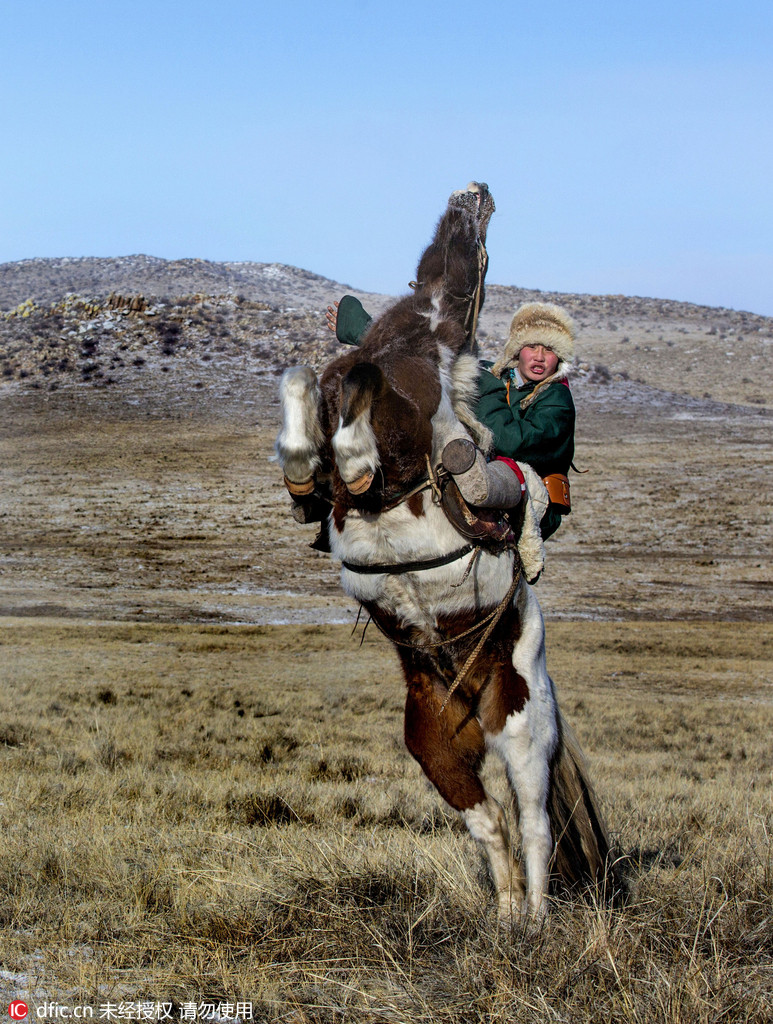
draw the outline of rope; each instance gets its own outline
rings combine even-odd
[[[481,296],[482,286],[488,262],[488,258],[484,243],[478,238],[477,248],[478,264],[478,281],[474,296],[474,301],[468,310],[467,321],[464,327],[471,320],[469,335],[470,348],[474,350],[476,342],[476,333],[481,303]]]
[[[507,594],[495,611],[494,616],[472,652],[452,683],[438,713],[438,717],[443,713],[452,695],[466,676],[485,643],[489,638],[500,619],[505,609],[513,598],[521,577],[521,566],[520,559],[516,556],[514,563],[514,573],[513,580]]]
[[[372,613],[368,620],[374,622],[381,633],[394,644],[418,650],[430,650],[456,643],[486,626],[483,634],[455,678],[438,712],[438,717],[443,713],[451,697],[466,676],[482,648],[493,632],[506,609],[512,600],[521,578],[521,563],[516,554],[513,567],[513,579],[507,593],[499,605],[478,622],[455,636],[438,641],[421,644],[399,640],[389,634],[377,618]],[[462,581],[466,578],[475,559],[480,554],[480,549],[476,549]]]
[[[428,479],[425,486],[429,486],[433,493],[433,500],[435,504],[440,505],[442,501],[442,491],[440,485],[441,476],[449,476],[448,471],[439,466],[437,470],[433,469],[429,455],[425,454],[425,458],[428,474]]]
[[[393,643],[399,646],[420,650],[430,650],[448,645],[456,642],[475,632],[487,624],[496,613],[498,609],[495,609],[476,624],[461,633],[449,638],[443,640],[421,644],[408,641],[401,641],[391,636],[383,626],[379,623],[378,619],[371,614],[369,620],[374,622],[382,634]]]

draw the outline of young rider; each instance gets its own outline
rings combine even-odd
[[[514,488],[510,473],[518,473],[515,460],[528,463],[544,480],[551,500],[540,527],[544,539],[559,529],[561,517],[569,512],[568,472],[574,453],[575,407],[566,379],[574,354],[575,327],[563,308],[550,303],[526,303],[517,310],[510,325],[509,338],[499,359],[493,363],[482,362],[479,377],[479,400],[475,415],[492,431],[497,458],[488,463],[466,438],[450,442],[442,454],[445,467],[452,472],[464,498],[471,504],[501,507],[517,504],[521,487]],[[326,312],[327,325],[343,343],[359,344],[372,320],[355,296],[346,295]]]

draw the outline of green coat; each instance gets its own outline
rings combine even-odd
[[[493,432],[495,448],[498,454],[529,463],[542,478],[553,473],[568,473],[574,454],[575,407],[569,387],[561,380],[555,381],[543,388],[525,408],[521,408],[521,401],[532,393],[537,385],[530,381],[518,388],[513,381],[510,386],[510,403],[508,403],[507,378],[501,380],[483,368],[479,375],[479,400],[475,415]]]
[[[514,381],[510,383],[510,397],[512,405],[508,403],[507,378],[501,380],[483,368],[479,375],[479,400],[476,412],[478,419],[493,431],[496,454],[529,463],[542,478],[553,473],[567,474],[574,455],[575,408],[570,390],[563,380],[555,381],[540,390],[534,399],[522,409],[520,403],[536,389],[538,383],[529,381],[517,388]],[[561,524],[563,508],[551,502],[540,524],[543,540],[552,535]]]

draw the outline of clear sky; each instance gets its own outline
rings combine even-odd
[[[769,0],[554,0],[488,2],[373,0],[188,0],[0,0],[0,263],[31,257],[147,255],[290,263],[366,290],[403,293],[449,193],[472,178],[489,182],[498,207],[489,232],[490,281],[546,290],[640,295],[690,301],[773,315],[773,3]]]

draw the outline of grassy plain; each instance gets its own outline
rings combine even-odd
[[[487,1024],[497,1022],[763,1022],[773,1018],[773,878],[770,739],[773,714],[768,512],[756,496],[767,471],[757,443],[762,420],[742,410],[652,401],[652,394],[585,389],[581,457],[590,474],[577,478],[578,511],[560,532],[538,592],[548,617],[548,659],[562,705],[590,758],[592,776],[631,881],[629,904],[614,911],[558,899],[550,920],[538,934],[498,931],[488,881],[476,845],[423,779],[402,743],[403,686],[395,656],[376,631],[350,637],[354,611],[338,591],[333,566],[305,546],[313,535],[290,522],[278,473],[266,460],[277,424],[274,391],[247,374],[203,387],[169,372],[164,386],[3,393],[0,427],[0,996],[94,1005],[142,1000],[174,1003],[176,1020],[185,1001],[252,1002],[256,1021],[295,1024]],[[741,455],[745,470],[732,495],[722,488]],[[496,764],[489,766],[490,785],[502,797],[506,792]]]

